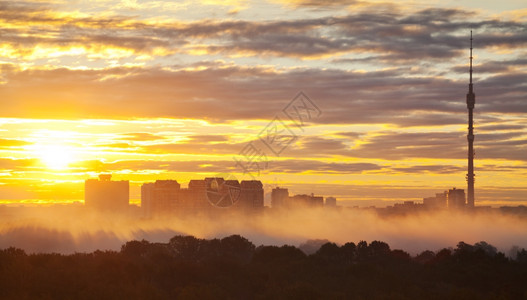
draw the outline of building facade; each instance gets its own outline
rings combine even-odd
[[[271,195],[271,204],[272,208],[277,208],[284,207],[286,204],[289,197],[289,193],[287,188],[282,188],[278,187],[274,189],[273,188]]]
[[[337,203],[336,205],[336,198],[334,197],[326,197],[325,200],[325,206],[328,207],[336,207]]]
[[[442,193],[436,193],[436,197],[431,197],[423,198],[423,204],[426,208],[435,209],[443,209],[447,208],[447,204],[448,192],[446,191]]]
[[[238,182],[237,180],[225,180],[219,177],[211,177],[200,180],[190,180],[187,188],[181,188],[177,181],[171,180],[156,181],[155,183],[145,183],[142,187],[141,204],[144,216],[149,217],[169,216],[181,214],[212,214],[220,211],[239,212],[249,213],[262,210],[264,206],[264,195],[263,184],[259,181],[255,180]]]
[[[101,174],[98,179],[89,179],[85,181],[85,206],[91,209],[107,212],[127,213],[129,206],[129,181],[111,181],[111,174]]]
[[[324,207],[324,198],[320,196],[308,195],[305,194],[290,196],[289,195],[288,189],[280,188],[278,187],[272,190],[271,199],[271,203],[272,207],[276,209],[285,208],[290,208],[313,207]]]
[[[448,191],[448,208],[453,209],[458,209],[462,208],[466,206],[466,202],[465,193],[463,189],[459,189],[453,188]]]
[[[239,200],[237,204],[240,209],[244,211],[258,211],[264,208],[264,194],[263,185],[261,181],[255,180],[251,180],[249,181],[242,181],[240,185],[240,196]]]
[[[303,194],[299,194],[301,195],[295,195],[291,197],[289,197],[289,202],[291,206],[300,207],[323,207],[324,204],[323,197],[319,196],[314,196],[313,194],[309,195]]]
[[[175,180],[158,180],[154,183],[147,183],[142,185],[141,190],[141,206],[143,210],[143,215],[146,217],[156,217],[173,214],[181,205],[180,192],[180,184]]]

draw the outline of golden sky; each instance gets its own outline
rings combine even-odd
[[[0,204],[73,202],[83,200],[83,181],[102,172],[111,172],[115,179],[130,180],[132,201],[140,199],[139,186],[144,182],[171,178],[185,184],[191,179],[232,174],[238,178],[263,180],[267,194],[275,186],[288,187],[292,193],[312,193],[337,197],[342,205],[386,205],[393,201],[418,200],[453,187],[465,188],[467,108],[469,39],[471,28],[474,34],[475,138],[476,205],[527,204],[527,59],[527,9],[523,1],[431,1],[334,1],[312,0],[280,1],[87,1],[0,1]],[[281,144],[269,138],[278,131]],[[252,168],[245,175],[243,166]]]

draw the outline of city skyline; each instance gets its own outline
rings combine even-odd
[[[475,133],[476,205],[527,205],[526,162],[527,93],[525,56],[527,12],[518,1],[506,1],[498,7],[487,1],[474,8],[471,1],[429,5],[424,2],[384,3],[369,1],[359,3],[312,1],[231,2],[222,4],[212,1],[207,4],[123,1],[78,2],[0,1],[0,20],[3,30],[0,46],[0,204],[35,203],[69,203],[83,200],[83,181],[100,173],[112,173],[116,180],[130,180],[130,198],[138,204],[143,182],[173,179],[185,184],[196,178],[232,175],[240,180],[261,179],[267,196],[275,186],[286,187],[294,194],[316,193],[336,197],[344,205],[381,206],[409,200],[419,200],[451,188],[466,188],[467,119],[465,97],[469,80],[470,30],[474,33],[474,88],[478,102],[474,109]],[[261,144],[252,150],[266,153],[258,174],[244,174],[236,158],[247,158],[248,145]],[[267,147],[261,136],[278,123],[293,137],[279,149]],[[300,93],[311,107],[300,125],[287,111]]]
[[[112,174],[100,174],[97,179],[92,178],[85,180],[84,195],[84,205],[90,212],[103,216],[107,214],[139,218],[154,219],[160,217],[170,219],[187,218],[191,216],[214,216],[226,212],[240,215],[254,216],[270,209],[275,212],[285,210],[301,210],[325,207],[331,209],[342,209],[351,208],[357,210],[359,206],[349,207],[338,205],[335,197],[326,195],[304,194],[289,195],[289,189],[278,187],[273,188],[269,201],[265,204],[264,187],[260,180],[242,180],[241,182],[234,178],[212,177],[191,180],[187,187],[183,187],[176,179],[160,180],[153,182],[147,182],[141,185],[141,200],[139,207],[130,203],[129,194],[129,180],[111,181]],[[436,213],[447,209],[454,213],[462,212],[473,214],[493,211],[490,206],[475,206],[470,201],[470,197],[465,195],[464,189],[453,188],[431,197],[425,197],[420,201],[406,201],[382,208],[370,206],[365,209],[376,210],[381,214]],[[527,206],[520,205],[515,207],[507,206],[500,207],[496,212],[514,212],[522,215]]]

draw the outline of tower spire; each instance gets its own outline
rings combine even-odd
[[[472,75],[473,71],[472,66],[473,57],[472,53],[473,49],[473,40],[472,31],[471,29],[470,46],[470,83],[469,81],[470,86],[468,87],[472,88]]]
[[[473,125],[473,111],[475,104],[475,95],[473,91],[472,73],[473,73],[472,63],[473,59],[473,53],[472,55],[473,48],[472,41],[473,43],[472,31],[471,29],[470,46],[470,65],[469,74],[470,72],[469,91],[467,95],[466,94],[466,99],[468,111],[468,132],[467,136],[468,144],[468,168],[466,177],[467,181],[467,207],[474,207],[475,196],[474,195],[474,183],[475,179],[474,168],[474,162],[473,164],[474,157],[473,140],[474,142]]]

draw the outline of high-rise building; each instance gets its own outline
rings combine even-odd
[[[289,197],[288,202],[288,206],[291,207],[320,207],[324,206],[323,197],[319,196],[314,196],[314,194],[309,195],[305,194],[298,194],[300,195],[295,195],[291,197]]]
[[[264,206],[264,197],[263,184],[259,180],[242,181],[241,183],[236,180],[226,180],[220,177],[212,177],[201,180],[192,180],[189,182],[187,198],[183,202],[190,203],[189,207],[195,212],[207,213],[222,208],[228,209],[231,211],[241,211],[246,212],[262,210]]]
[[[334,197],[326,197],[325,200],[325,206],[328,207],[336,207],[336,198]]]
[[[211,177],[209,178],[205,178],[206,194],[209,203],[213,206],[220,208],[225,208],[230,207],[234,205],[239,201],[241,189],[240,184],[237,180],[226,180],[221,177]]]
[[[277,208],[284,207],[289,197],[288,189],[286,188],[282,188],[278,187],[272,190],[271,199],[271,205],[273,208]]]
[[[447,208],[447,200],[448,192],[446,191],[442,193],[437,193],[435,197],[431,197],[423,198],[423,204],[426,208],[441,209]]]
[[[238,202],[241,209],[248,212],[254,211],[258,211],[264,208],[264,194],[263,185],[261,181],[257,180],[251,180],[249,181],[242,181],[240,185],[241,190],[240,197]]]
[[[214,191],[211,191],[211,186],[214,187],[213,179],[206,179],[204,180],[190,180],[188,187],[187,199],[184,201],[188,201],[189,206],[189,210],[192,212],[207,213],[214,207],[209,200],[209,194],[213,195]],[[216,200],[215,196],[211,196],[211,199]]]
[[[257,211],[264,208],[264,197],[263,184],[257,180],[241,181],[241,183],[236,180],[224,180],[224,178],[206,178],[204,180],[207,192],[207,198],[211,207],[222,208],[229,208],[235,211],[241,211],[246,212]]]
[[[168,216],[186,214],[205,214],[216,213],[220,211],[227,212],[254,212],[262,210],[264,206],[264,193],[262,181],[252,180],[239,182],[236,180],[226,180],[220,177],[211,177],[200,180],[190,180],[187,189],[182,189],[177,181],[173,180],[159,180],[154,183],[145,183],[142,187],[141,204],[144,216],[149,217]]]
[[[152,210],[152,208],[155,196],[155,184],[153,183],[144,183],[141,187],[141,208],[143,216],[148,218],[153,216],[154,214]]]
[[[309,195],[305,194],[301,194],[292,196],[289,196],[288,189],[280,188],[278,187],[272,190],[271,199],[271,204],[273,208],[288,208],[315,207],[320,207],[324,206],[324,198],[320,196],[314,196],[314,194]]]
[[[111,174],[101,174],[98,179],[89,179],[85,181],[85,203],[86,207],[100,211],[124,213],[128,212],[129,204],[129,181],[111,181]]]
[[[158,180],[154,183],[146,183],[141,186],[141,206],[145,217],[152,217],[172,215],[177,211],[182,209],[183,206],[180,195],[180,184],[175,180]]]
[[[453,188],[448,191],[448,208],[452,209],[456,209],[463,208],[466,206],[466,202],[464,190],[463,189],[459,189]]]
[[[319,196],[314,196],[314,194],[308,195],[302,194],[300,195],[295,195],[292,197],[290,197],[290,201],[296,205],[298,205],[310,207],[320,207],[324,206],[323,197]]]

